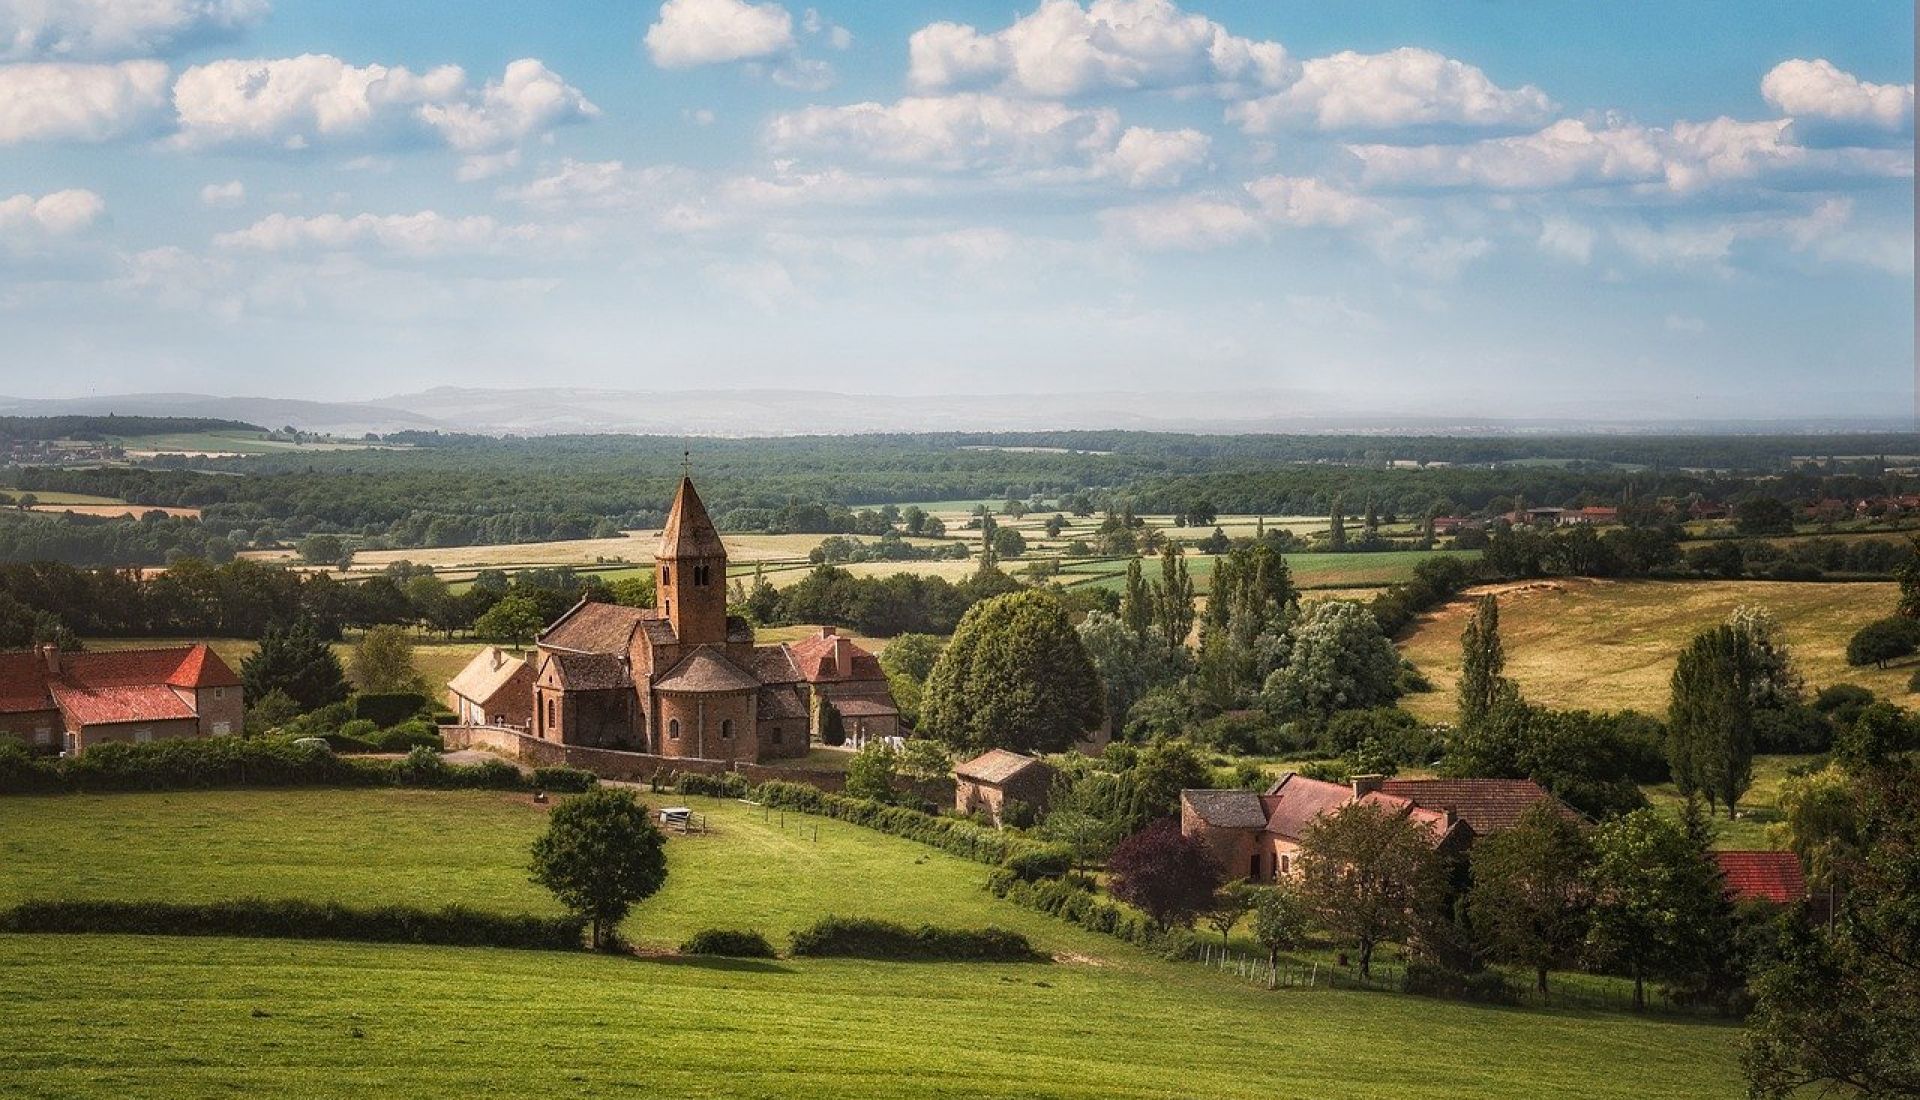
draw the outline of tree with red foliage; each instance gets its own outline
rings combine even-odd
[[[1119,843],[1109,860],[1110,890],[1113,896],[1142,910],[1162,931],[1176,924],[1187,925],[1210,906],[1222,874],[1204,843],[1182,835],[1176,822],[1163,819]]]

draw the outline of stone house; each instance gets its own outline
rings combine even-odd
[[[569,745],[630,750],[678,758],[759,762],[806,755],[824,707],[832,710],[852,736],[893,736],[899,732],[898,714],[874,655],[827,629],[818,637],[791,644],[758,645],[752,624],[727,612],[727,551],[690,479],[682,477],[656,551],[656,607],[640,608],[582,601],[539,634],[530,663],[530,734]]]
[[[1381,792],[1377,776],[1356,777],[1351,784],[1338,784],[1287,773],[1264,793],[1244,790],[1186,790],[1181,792],[1181,830],[1183,835],[1201,840],[1226,876],[1262,882],[1299,873],[1298,858],[1309,828],[1322,816],[1355,804],[1371,805],[1409,817],[1428,833],[1437,850],[1462,851],[1472,841],[1473,829],[1449,810],[1421,806],[1407,798]]]
[[[1053,768],[1038,759],[1003,749],[993,749],[954,767],[956,810],[963,814],[985,813],[996,825],[1000,823],[1008,802],[1017,802],[1038,811],[1046,808],[1053,779]]]
[[[446,701],[461,725],[489,725],[525,730],[531,726],[535,674],[532,664],[494,645],[482,650],[449,682]]]
[[[240,678],[204,643],[144,649],[65,653],[54,647],[0,654],[0,733],[16,736],[36,751],[78,754],[106,741],[142,742],[239,734],[243,729],[244,703]]]

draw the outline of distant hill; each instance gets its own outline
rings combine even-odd
[[[442,387],[367,401],[341,402],[163,393],[59,399],[0,398],[0,415],[98,415],[217,418],[343,436],[416,430],[498,435],[612,434],[619,433],[685,436],[770,437],[819,434],[1116,430],[1168,432],[1489,436],[1547,434],[1725,434],[1911,430],[1911,419],[1701,420],[1632,421],[1582,417],[1501,418],[1469,415],[1386,415],[1363,411],[1327,411],[1310,396],[1272,389],[1231,392],[883,395],[794,390],[653,391],[575,388],[500,389]]]
[[[106,415],[0,416],[0,440],[99,440],[167,434],[232,431],[265,431],[260,426],[242,421],[200,417],[125,416],[110,413]]]

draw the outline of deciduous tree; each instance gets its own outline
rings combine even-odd
[[[1204,843],[1182,835],[1177,822],[1162,820],[1121,842],[1109,857],[1110,889],[1115,897],[1142,910],[1160,929],[1189,924],[1211,905],[1221,874]]]
[[[1024,752],[1063,751],[1100,724],[1104,709],[1102,683],[1061,602],[1046,592],[1029,590],[986,599],[969,610],[929,675],[920,708],[923,732],[970,751],[998,747]]]
[[[667,878],[663,836],[632,791],[602,787],[564,801],[552,811],[547,832],[537,839],[533,847],[532,880],[552,891],[564,907],[590,921],[592,944],[596,949],[612,944],[615,929],[633,904],[655,894]]]
[[[1584,942],[1591,896],[1587,877],[1593,854],[1581,827],[1563,815],[1550,802],[1542,801],[1529,808],[1514,826],[1480,840],[1471,851],[1472,885],[1469,897],[1469,915],[1475,931],[1490,944],[1499,956],[1534,969],[1538,991],[1547,993],[1549,970],[1573,960]]]
[[[1361,975],[1370,976],[1373,953],[1381,943],[1405,939],[1414,927],[1415,913],[1428,907],[1442,886],[1440,868],[1430,833],[1403,813],[1370,803],[1352,803],[1316,819],[1302,840],[1301,891],[1323,927],[1341,941],[1357,947]]]

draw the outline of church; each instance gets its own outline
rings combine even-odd
[[[689,478],[681,478],[656,553],[656,607],[647,609],[582,601],[539,634],[533,656],[531,735],[571,745],[623,749],[671,757],[757,762],[804,756],[816,739],[853,745],[900,734],[899,715],[876,657],[829,627],[802,642],[756,645],[753,624],[727,612],[727,550]]]

